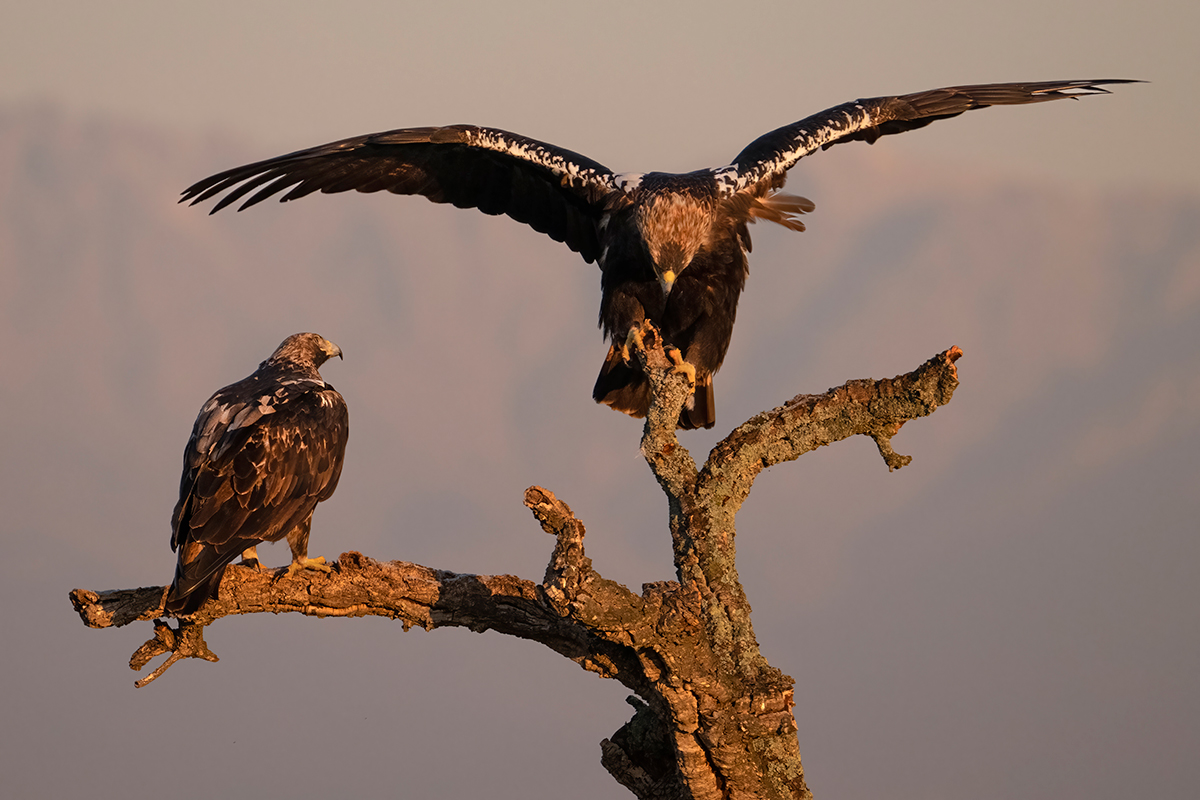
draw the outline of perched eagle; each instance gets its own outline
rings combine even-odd
[[[348,434],[348,411],[343,397],[320,377],[317,369],[329,358],[343,354],[335,344],[312,332],[290,335],[251,376],[219,390],[202,406],[185,449],[179,499],[173,513],[171,548],[179,551],[175,576],[166,598],[166,611],[177,616],[192,614],[217,593],[226,566],[242,553],[248,562],[257,562],[256,544],[287,538],[293,556],[289,574],[304,567],[328,571],[323,558],[307,558],[307,548],[314,507],[334,493],[342,469]]]
[[[466,125],[408,128],[350,138],[228,170],[195,183],[182,194],[194,204],[225,192],[214,212],[250,194],[241,210],[283,191],[282,201],[322,193],[387,191],[509,216],[565,244],[601,269],[600,327],[611,346],[592,393],[595,400],[637,417],[646,414],[650,399],[647,378],[629,358],[628,337],[645,318],[651,320],[686,363],[679,368],[694,374],[696,392],[678,425],[684,428],[712,427],[715,417],[711,375],[721,366],[730,341],[739,297],[747,278],[748,224],[763,219],[802,232],[799,215],[815,208],[809,200],[780,192],[790,168],[802,157],[836,144],[904,132],[981,107],[1033,103],[1109,92],[1100,87],[1129,80],[1091,80],[961,86],[848,102],[764,135],[749,144],[729,165],[686,173],[617,173],[577,153],[502,130]]]

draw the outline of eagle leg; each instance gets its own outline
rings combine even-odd
[[[696,370],[694,366],[686,361],[681,350],[665,343],[665,352],[674,365],[672,371],[684,374],[688,379],[690,387],[694,390],[696,382]],[[631,359],[631,352],[637,350],[645,350],[644,333],[648,326],[644,321],[642,324],[631,328],[621,349],[621,355],[624,362],[629,363]]]
[[[257,553],[256,546],[252,546],[244,550],[242,554],[240,565],[260,571],[262,571],[263,567]]]
[[[685,360],[681,352],[676,348],[670,347],[666,350],[666,354],[674,364],[672,371],[684,374],[688,379],[690,388],[694,391],[696,382],[696,367]]]
[[[628,365],[631,361],[631,352],[645,349],[642,328],[641,324],[630,328],[625,341],[620,349],[620,354],[623,362]]]
[[[324,557],[308,558],[307,549],[311,527],[311,513],[307,519],[288,534],[287,539],[292,555],[292,562],[287,568],[287,578],[304,569],[310,569],[327,573],[332,571],[331,567],[327,565]]]

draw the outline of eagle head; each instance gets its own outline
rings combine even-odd
[[[315,333],[300,333],[287,337],[264,364],[285,362],[302,367],[316,369],[333,357],[342,357],[342,351],[336,344]]]
[[[688,193],[675,191],[667,191],[652,195],[639,205],[636,215],[637,226],[651,258],[656,275],[665,295],[669,294],[677,278],[689,265],[701,247],[708,240],[712,222],[712,211],[708,204]]]

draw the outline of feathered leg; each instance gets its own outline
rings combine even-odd
[[[240,565],[257,570],[262,570],[262,564],[257,554],[256,545],[245,549],[242,553]]]
[[[291,531],[287,536],[288,543],[292,554],[292,561],[286,570],[289,577],[303,569],[311,569],[326,572],[331,572],[332,568],[326,564],[324,557],[308,558],[307,550],[311,527],[312,514],[306,520]]]

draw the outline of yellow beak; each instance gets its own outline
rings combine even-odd
[[[676,272],[669,270],[661,274],[660,279],[660,284],[665,295],[669,295],[676,279]]]

